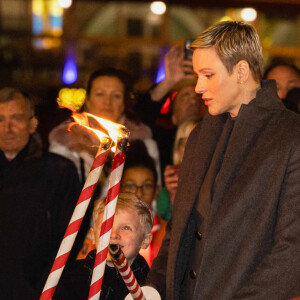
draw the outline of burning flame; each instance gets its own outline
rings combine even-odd
[[[112,151],[115,152],[117,143],[119,139],[125,138],[129,136],[129,132],[127,128],[121,124],[115,123],[105,119],[97,117],[89,113],[77,113],[73,112],[72,117],[76,123],[72,123],[71,126],[77,124],[78,124],[91,131],[95,133],[101,142],[103,142],[109,137],[114,143],[114,147],[111,148]],[[101,130],[93,128],[93,125],[100,128]],[[92,120],[88,119],[92,117]],[[93,120],[96,121],[97,122],[93,122]]]

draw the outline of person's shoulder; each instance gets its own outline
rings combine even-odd
[[[283,126],[289,130],[296,135],[298,135],[300,138],[300,114],[297,114],[297,113],[285,108],[282,111],[280,114],[279,119],[279,126]]]
[[[294,149],[297,153],[300,148],[300,115],[290,110],[283,108],[284,109],[276,111],[273,116],[273,121],[266,125],[266,130],[268,128],[272,129],[273,134],[273,138],[276,142],[281,152],[284,148],[288,151],[294,152]]]
[[[52,128],[51,132],[55,132],[59,130],[64,130],[68,129],[69,126],[72,121],[71,119],[66,119],[68,120],[65,120],[54,127]]]
[[[68,129],[72,120],[69,119],[62,122],[53,128],[52,129],[49,134],[48,139],[50,144],[54,141],[60,142],[63,143],[64,139],[69,136],[69,132]]]
[[[132,264],[132,268],[134,272],[134,269],[143,269],[147,272],[149,271],[149,267],[147,262],[143,256],[138,253],[137,256]]]
[[[69,170],[69,172],[73,172],[77,174],[76,168],[73,162],[69,159],[55,153],[49,152],[50,151],[47,151],[43,152],[42,158],[47,166],[50,168],[56,169],[58,173],[61,170]]]
[[[147,263],[144,257],[138,253],[134,261],[134,262],[138,263],[147,264]]]
[[[131,268],[139,284],[142,285],[145,283],[146,279],[147,276],[150,269],[144,257],[139,254],[138,254],[131,266]]]
[[[46,151],[43,154],[43,158],[46,160],[55,162],[60,163],[66,165],[74,165],[71,160],[60,155],[52,152]]]

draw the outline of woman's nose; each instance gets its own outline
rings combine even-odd
[[[103,103],[107,105],[110,105],[111,103],[111,98],[110,94],[106,93],[106,94],[102,96],[102,101],[101,99],[102,103]]]
[[[195,92],[198,94],[203,94],[206,90],[204,83],[199,78],[198,80],[195,88]]]

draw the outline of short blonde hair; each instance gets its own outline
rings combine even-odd
[[[120,193],[117,201],[116,210],[121,209],[127,210],[130,209],[137,211],[140,218],[141,225],[142,225],[146,234],[150,233],[153,226],[153,218],[151,210],[149,206],[136,195],[132,193]],[[93,223],[96,224],[99,220],[99,216],[104,213],[106,199],[107,198],[103,197],[96,200],[94,204],[93,215]]]
[[[260,82],[262,78],[264,69],[263,64],[262,49],[258,35],[254,27],[243,22],[226,21],[219,23],[208,28],[199,35],[190,45],[190,49],[194,50],[198,48],[208,48],[213,47],[226,68],[229,74],[232,74],[233,68],[239,61],[244,60],[248,62],[253,77],[256,82]]]
[[[175,140],[173,146],[173,165],[177,165],[181,163],[181,160],[179,150],[181,146],[181,143],[182,139],[187,139],[189,135],[194,128],[202,119],[202,117],[192,117],[180,124],[177,129],[176,134]]]

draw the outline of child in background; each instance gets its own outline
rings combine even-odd
[[[173,165],[167,165],[164,171],[164,177],[165,187],[161,189],[160,193],[157,200],[157,213],[163,220],[168,221],[172,214],[174,199],[175,199],[178,182],[180,166],[183,158],[185,146],[189,135],[196,125],[200,122],[202,118],[198,117],[189,119],[181,124],[176,131],[176,135],[173,147]]]
[[[144,284],[149,268],[144,258],[138,253],[141,248],[146,250],[152,239],[151,229],[153,225],[153,220],[151,212],[148,206],[135,195],[131,193],[120,193],[118,198],[110,242],[119,244],[137,280],[140,285]],[[77,300],[87,299],[88,297],[96,253],[94,248],[84,260],[79,260],[71,262],[65,269],[59,282],[53,298],[55,300]],[[101,291],[100,300],[109,299],[111,300],[124,299],[129,292],[122,278],[113,264],[108,253]],[[103,215],[105,204],[105,198],[99,198],[95,203],[93,213],[93,240],[94,246],[98,244]]]
[[[126,158],[121,183],[121,191],[134,193],[138,196],[152,208],[152,212],[154,216],[154,225],[152,229],[153,240],[147,249],[141,249],[140,253],[146,260],[150,267],[153,260],[156,256],[159,250],[165,231],[166,222],[160,219],[156,214],[156,200],[159,191],[159,187],[157,184],[157,174],[154,161],[148,153],[146,148],[142,141],[136,140],[131,142],[130,146],[126,154]]]
[[[140,253],[146,260],[150,267],[153,260],[156,256],[159,250],[165,231],[166,222],[156,215],[156,201],[159,191],[159,187],[157,183],[157,173],[155,163],[151,156],[149,155],[144,143],[140,140],[135,140],[130,143],[126,156],[123,174],[121,181],[121,191],[133,193],[140,197],[145,202],[148,204],[152,211],[154,221],[154,225],[151,231],[153,238],[151,243],[147,249],[141,249]],[[77,259],[84,259],[90,251],[94,249],[94,244],[92,240],[93,235],[90,229],[84,241],[82,248],[77,257]]]

